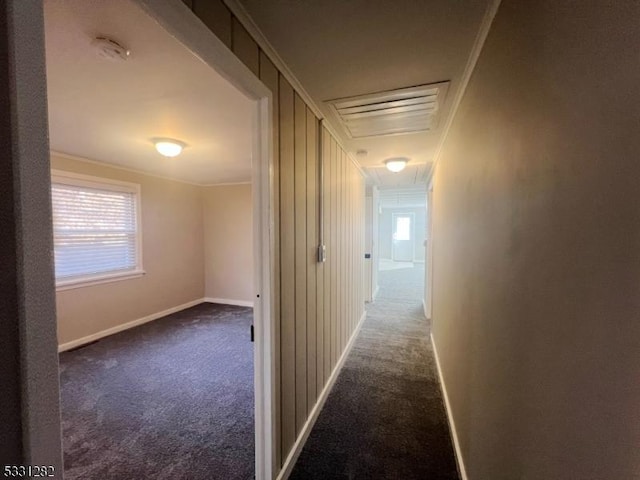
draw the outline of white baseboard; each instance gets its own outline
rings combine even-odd
[[[252,301],[240,300],[229,299],[209,297],[205,297],[203,300],[204,302],[231,305],[237,306],[252,307],[255,305]]]
[[[438,375],[442,390],[447,414],[450,429],[453,441],[459,473],[460,473],[461,480],[468,480],[468,479],[462,454],[458,438],[454,420],[441,368],[434,338],[432,332],[430,335],[434,356],[436,363]]]
[[[366,310],[362,315],[350,339],[336,365],[310,414],[283,465],[282,469],[275,480],[284,480],[289,477],[318,417],[335,382],[350,352],[358,334],[366,317]]]
[[[66,351],[71,349],[100,339],[114,334],[143,324],[194,306],[203,303],[206,299],[200,298],[190,302],[159,312],[101,331],[63,344],[59,345],[58,350],[60,352]]]

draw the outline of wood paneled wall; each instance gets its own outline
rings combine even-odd
[[[276,320],[279,330],[275,332],[276,344],[276,452],[278,465],[282,465],[294,444],[354,331],[364,311],[363,270],[364,244],[364,178],[333,136],[320,123],[317,117],[221,0],[184,0],[194,12],[273,93],[275,202],[274,213],[276,227],[276,277],[280,283],[273,286]],[[321,226],[327,248],[327,262],[318,264],[317,257]],[[323,150],[324,182],[320,181],[319,146]]]

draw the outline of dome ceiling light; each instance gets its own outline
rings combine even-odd
[[[391,158],[384,161],[384,163],[387,169],[392,172],[397,173],[403,170],[406,166],[409,160],[408,158],[402,157],[396,158]]]
[[[156,150],[162,155],[166,157],[175,157],[181,154],[182,151],[186,145],[184,142],[178,140],[167,138],[157,138],[153,140]]]

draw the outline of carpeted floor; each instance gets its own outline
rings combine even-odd
[[[62,411],[65,475],[66,480],[153,480],[249,479],[254,477],[253,344],[248,340],[253,311],[249,308],[211,304],[202,304],[186,310],[106,338],[77,350],[60,354]]]
[[[429,337],[429,326],[422,312],[424,265],[417,264],[414,268],[383,271],[379,273],[380,290],[376,302],[367,306],[367,317],[351,352],[334,386],[291,475],[291,479],[384,479],[419,480],[459,479],[435,363]]]

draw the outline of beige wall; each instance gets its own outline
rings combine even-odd
[[[273,93],[274,197],[276,283],[273,287],[277,330],[275,335],[276,363],[276,462],[278,467],[282,465],[335,367],[364,311],[364,288],[362,280],[364,233],[364,186],[363,177],[327,130],[322,137],[318,120],[302,99],[221,0],[187,1],[194,12],[263,82]],[[318,218],[320,191],[317,153],[321,136],[324,141],[325,182],[322,188],[324,213],[323,218]],[[320,221],[324,224],[328,261],[319,265],[316,260]]]
[[[143,243],[143,268],[147,274],[142,277],[57,292],[58,342],[62,344],[204,297],[204,260],[202,196],[200,187],[123,170],[52,155],[51,162],[54,169],[137,183],[141,185],[141,199]]]
[[[253,302],[254,287],[253,281],[252,193],[250,184],[203,187],[203,208],[205,244],[205,297],[236,301]]]
[[[640,64],[637,47],[640,43],[640,2],[576,2],[503,0],[438,163],[434,187],[434,336],[469,479],[640,479],[640,381],[640,203],[638,199],[640,172]]]

